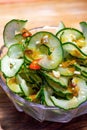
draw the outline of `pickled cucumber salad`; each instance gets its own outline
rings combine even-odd
[[[80,22],[80,30],[76,29],[77,28],[66,27],[63,22],[60,23],[57,29],[58,30],[56,34],[51,33],[53,32],[45,31],[40,31],[33,34],[32,33],[32,32],[25,28],[25,23],[26,25],[27,20],[21,20],[13,19],[6,24],[4,28],[3,35],[4,42],[5,48],[6,46],[8,50],[6,54],[2,57],[1,62],[1,71],[6,80],[6,83],[8,87],[13,93],[17,94],[26,100],[39,104],[42,104],[48,106],[54,106],[67,110],[75,108],[87,100],[87,23],[85,22]]]

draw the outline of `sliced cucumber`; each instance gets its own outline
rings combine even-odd
[[[7,85],[11,91],[15,92],[13,93],[22,94],[23,93],[21,89],[20,90],[20,86],[17,81],[16,77],[11,77],[13,78],[7,78]]]
[[[38,60],[38,64],[44,68],[45,69],[52,69],[56,68],[63,59],[63,52],[62,48],[61,43],[58,38],[54,35],[52,33],[43,31],[44,32],[39,32],[33,35],[30,40],[29,43],[28,48],[27,46],[27,51],[25,51],[25,56],[28,60],[32,62],[34,60]],[[41,47],[42,45],[45,46],[45,51],[43,46],[43,52]],[[45,52],[46,49],[46,54]],[[27,53],[30,52],[32,53]]]
[[[42,100],[41,99],[41,98],[43,94],[43,84],[39,90],[38,92],[37,90],[36,99]]]
[[[61,86],[63,87],[67,87],[68,83],[68,77],[61,76],[58,78],[53,75],[52,72],[45,72],[43,71],[44,76],[53,81],[56,83],[57,83]]]
[[[19,74],[22,78],[23,76],[23,80],[24,79],[28,82],[35,84],[39,86],[42,84],[42,78],[38,71],[35,71],[30,69],[26,66],[24,64],[24,70],[22,70]]]
[[[83,70],[81,74],[81,75],[85,77],[83,78],[87,78],[87,72],[86,74]]]
[[[82,76],[87,78],[87,67],[82,66],[76,63],[73,65],[75,66],[77,70],[80,70],[78,71],[82,74],[79,75],[83,75]]]
[[[17,42],[18,43],[24,45],[25,45],[26,39],[22,36],[21,31],[19,34],[15,35],[15,39]]]
[[[8,50],[6,55],[0,60],[0,69],[6,79],[7,85],[11,91],[17,94],[27,100],[31,101],[35,103],[42,104],[48,106],[56,106],[63,109],[67,110],[75,108],[79,106],[79,105],[87,100],[87,46],[87,24],[86,22],[82,22],[80,23],[83,33],[78,30],[73,28],[66,28],[64,24],[60,21],[59,27],[54,29],[58,29],[56,36],[52,33],[51,32],[43,31],[37,32],[30,37],[24,38],[22,35],[23,30],[22,30],[27,20],[20,20],[14,19],[9,22],[6,25],[3,33],[4,43]]]
[[[74,69],[75,71],[74,67],[70,67],[62,68],[64,67],[59,67],[58,70],[60,73],[60,75],[65,76],[73,76],[74,74]]]
[[[74,66],[82,72],[82,71],[87,74],[87,67],[82,66],[77,63],[75,63]]]
[[[81,47],[85,46],[85,43],[83,33],[76,29],[72,28],[65,28],[61,30],[57,33],[57,37],[61,40],[62,43],[68,42],[71,42],[75,44],[79,47],[80,46]]]
[[[85,21],[81,22],[80,21],[80,25],[82,29],[84,37],[85,37],[86,44],[87,46],[87,22],[83,22]]]
[[[54,89],[53,90],[54,95],[58,96],[56,97],[61,97],[66,99],[67,98],[68,99],[72,97],[73,95],[73,93],[66,88],[62,88],[59,84],[54,82],[51,80],[47,79],[47,82],[50,88]],[[67,87],[68,87],[68,86],[67,85]]]
[[[8,56],[6,55],[2,58],[1,63],[1,70],[5,75],[7,77],[11,77],[15,76],[20,69],[24,61],[23,59],[19,59],[11,58]]]
[[[9,47],[13,44],[18,43],[18,41],[15,37],[16,33],[19,33],[22,29],[27,21],[28,20],[20,20],[14,19],[10,21],[9,21],[5,26],[4,30],[3,35],[4,42],[7,47]]]
[[[45,102],[47,106],[54,106],[53,102],[51,101],[49,91],[48,93],[47,87],[44,87],[44,96]]]
[[[29,92],[30,87],[28,87],[25,80],[23,79],[18,75],[16,77],[19,84],[21,88],[25,95],[25,96],[29,96],[29,94],[30,90]]]
[[[58,24],[57,31],[58,32],[63,29],[65,28],[65,26],[63,22],[62,21]]]
[[[7,55],[12,58],[18,58],[16,59],[23,58],[23,48],[21,44],[13,44],[15,45],[11,45],[9,48]]]
[[[51,99],[55,105],[56,106],[57,106],[66,110],[75,108],[79,106],[79,105],[87,100],[87,86],[86,82],[82,79],[75,77],[74,76],[73,83],[74,83],[79,87],[78,96],[76,97],[77,96],[73,96],[73,98],[69,100],[61,99],[59,99],[53,96],[51,96]]]
[[[62,92],[66,90],[67,89],[61,86],[61,85],[56,82],[55,82],[52,80],[48,78],[46,80],[49,86],[57,92]]]
[[[26,98],[33,102],[41,103],[42,92],[42,88],[36,93],[32,93]]]
[[[85,53],[79,48],[74,44],[70,42],[67,42],[63,44],[63,47],[64,51],[65,51],[72,55],[73,56],[78,57],[76,58],[87,59],[87,54]]]

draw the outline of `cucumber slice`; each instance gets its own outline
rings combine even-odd
[[[74,74],[74,69],[75,71],[74,67],[70,67],[62,68],[64,67],[59,67],[58,70],[60,73],[60,75],[65,76],[73,76]]]
[[[20,32],[19,34],[15,35],[15,39],[17,42],[18,43],[24,45],[25,45],[26,40],[22,35]]]
[[[29,88],[31,87],[28,87],[25,80],[23,79],[18,75],[16,77],[19,84],[21,88],[25,95],[25,96],[29,96],[29,91],[30,93]]]
[[[42,88],[36,93],[32,93],[26,98],[29,100],[33,102],[40,103],[41,103],[41,99],[43,91]]]
[[[28,20],[20,20],[14,19],[10,21],[5,25],[5,27],[3,33],[4,44],[8,47],[9,47],[13,44],[18,43],[18,41],[15,37],[16,33],[18,32],[19,33],[22,29],[27,21]]]
[[[87,75],[87,67],[82,66],[77,63],[75,63],[74,66],[82,72],[86,73]]]
[[[51,101],[49,91],[48,93],[47,87],[44,87],[43,92],[44,90],[44,96],[45,102],[47,106],[54,106],[53,102]]]
[[[65,26],[63,22],[61,21],[58,26],[57,28],[57,32],[58,32],[63,29],[65,28]]]
[[[21,89],[20,90],[20,85],[18,83],[16,79],[16,77],[11,77],[13,78],[7,78],[6,83],[7,81],[7,86],[8,86],[10,90],[17,94],[22,94],[23,93]]]
[[[51,33],[49,32],[41,31],[43,32],[38,32],[32,36],[27,47],[27,51],[25,51],[25,56],[28,60],[32,62],[34,60],[38,60],[38,64],[43,67],[43,68],[48,70],[56,68],[63,59],[63,52],[62,48],[61,43],[57,37]],[[44,46],[43,48],[43,52],[41,48],[42,45],[44,45],[46,49],[46,53],[44,53]]]
[[[54,95],[57,95],[55,96],[67,99],[71,98],[73,95],[73,93],[66,88],[62,88],[58,83],[56,83],[49,79],[47,79],[47,82],[50,88],[52,88]],[[68,87],[68,86],[67,85],[67,87]]]
[[[38,71],[35,71],[30,69],[26,66],[24,64],[24,71],[22,68],[22,70],[19,74],[22,78],[23,76],[23,80],[24,79],[28,82],[35,84],[38,86],[40,86],[42,83],[42,78]]]
[[[81,73],[82,76],[84,76],[84,78],[87,78],[87,72],[86,74],[83,70]]]
[[[43,74],[46,78],[51,80],[55,82],[56,83],[57,83],[62,87],[66,88],[68,84],[68,77],[61,76],[58,78],[55,77],[52,73],[53,72],[43,72],[45,71],[42,72]]]
[[[73,65],[75,66],[78,71],[79,69],[79,73],[80,72],[82,76],[87,78],[87,67],[82,66],[76,63]]]
[[[81,22],[80,21],[80,25],[82,29],[84,37],[85,37],[85,41],[87,42],[87,22],[83,22],[85,21]],[[86,43],[86,45],[87,45],[87,44]]]
[[[76,29],[72,28],[65,28],[61,30],[57,33],[57,37],[61,40],[62,43],[69,42],[71,42],[75,44],[79,47],[81,47],[85,46],[85,42],[84,38],[83,33]]]
[[[66,90],[66,88],[62,87],[59,83],[55,82],[52,80],[48,78],[46,80],[49,86],[57,92],[62,92]]]
[[[11,77],[15,76],[20,69],[24,61],[24,59],[20,59],[10,58],[9,56],[5,55],[1,60],[1,71],[4,73],[6,77]]]
[[[74,77],[73,79],[73,83],[74,83],[79,87],[78,96],[76,97],[77,96],[73,96],[73,98],[69,100],[59,99],[53,96],[51,96],[51,100],[53,101],[54,105],[66,110],[75,108],[79,106],[81,104],[87,100],[87,85],[85,81],[86,80],[81,79],[77,77]]]
[[[10,46],[8,51],[7,54],[9,57],[14,58],[18,58],[16,59],[23,58],[23,48],[21,44],[15,44]]]
[[[64,51],[65,51],[72,55],[73,56],[78,57],[76,58],[87,59],[87,54],[85,53],[79,48],[74,44],[70,42],[67,42],[63,44],[63,47]]]

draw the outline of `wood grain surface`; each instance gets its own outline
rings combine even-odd
[[[68,26],[79,28],[79,22],[82,21],[87,21],[87,1],[85,0],[61,0],[63,1],[55,0],[0,0],[0,48],[3,44],[3,38],[2,33],[3,35],[3,29],[5,25],[9,20],[14,19],[25,19],[29,20],[29,24],[28,22],[27,26],[29,28],[46,25],[58,25],[59,22],[62,21]],[[41,123],[31,117],[23,112],[18,112],[1,87],[0,88],[0,130],[87,130],[87,114],[81,116],[74,119],[68,123],[57,123],[53,122],[45,121]]]

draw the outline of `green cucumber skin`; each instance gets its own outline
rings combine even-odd
[[[46,77],[48,78],[54,82],[54,83],[59,85],[61,87],[65,89],[66,88],[68,87],[60,82],[56,82],[58,81],[51,79],[53,78]]]
[[[65,28],[65,26],[63,22],[61,20],[60,23],[59,22],[57,31],[58,32],[63,29]]]
[[[10,78],[14,76],[8,76],[3,72],[4,76],[5,76],[5,78]],[[19,72],[20,71],[22,66],[20,67],[20,69],[15,73],[15,77]],[[22,64],[23,65],[23,64]]]
[[[3,59],[1,61],[1,70],[5,77],[6,79],[7,77],[10,78],[14,76],[18,74],[17,73],[21,70],[21,68],[24,63],[24,60],[23,62],[18,70],[15,74],[15,75],[10,76],[6,75],[4,71],[2,69],[2,65],[3,67],[2,62]],[[8,55],[6,55],[2,58],[6,57]]]
[[[79,96],[78,97],[74,97],[71,100],[69,100],[69,103],[67,104],[65,103],[65,105],[69,105],[65,107],[63,105],[60,105],[60,104],[56,104],[56,101],[58,102],[59,101],[60,102],[61,101],[62,104],[63,102],[68,102],[68,100],[63,100],[63,102],[62,102],[62,100],[59,101],[59,98],[58,101],[57,101],[57,98],[54,97],[54,96],[51,96],[51,99],[56,107],[56,106],[62,109],[64,109],[64,110],[71,110],[71,109],[74,109],[76,108],[82,104],[87,100],[87,95],[86,92],[87,92],[87,84],[86,84],[86,81],[77,77],[73,78],[76,79],[76,81],[75,82],[77,82],[77,79],[78,79],[78,83],[77,83],[77,86],[79,86],[80,89],[79,91]],[[81,101],[81,98],[82,98],[82,101]],[[75,103],[72,105],[72,103]],[[83,87],[83,85],[85,86]],[[56,99],[56,101],[54,101]],[[72,102],[72,100],[74,101]],[[85,95],[84,95],[85,94]],[[71,102],[70,102],[71,101]],[[70,105],[71,104],[71,105]]]
[[[70,45],[74,46],[77,50],[79,50],[79,51],[83,56],[83,58],[78,58],[81,59],[87,59],[87,54],[86,54],[80,50],[81,49],[79,48],[74,44],[71,42],[67,42],[63,44],[63,49],[64,47],[64,46],[72,44]]]
[[[71,72],[68,70],[68,68],[65,68],[66,70],[64,70],[64,72],[60,70],[62,70],[62,68],[58,68],[59,73],[59,71],[61,76],[70,77],[73,76],[74,74],[73,72]],[[64,69],[64,68],[63,68]],[[69,72],[68,72],[69,71]]]
[[[84,22],[80,22],[80,25],[83,32],[83,34],[85,38],[85,39],[87,43],[87,22],[83,21]]]
[[[64,55],[63,51],[62,44],[58,38],[53,34],[49,32],[45,31],[41,31],[36,33],[32,36],[31,37],[29,43],[29,45],[27,46],[27,50],[29,48],[30,50],[29,46],[33,45],[32,44],[33,40],[31,39],[36,38],[34,37],[39,35],[39,34],[43,36],[45,35],[52,36],[50,37],[55,38],[56,43],[58,40],[58,43],[57,48],[58,46],[61,52],[61,57],[58,57],[61,59],[57,60],[59,62],[57,62],[55,66],[55,63],[52,67],[52,64],[49,68],[47,67],[46,69],[45,65],[40,66],[43,68],[41,69],[47,70],[51,70],[57,67],[60,62],[61,64],[61,62],[63,59],[63,55]],[[34,60],[30,58],[25,55],[26,59],[30,61],[31,62]],[[38,41],[37,38],[35,42]],[[51,38],[50,40],[52,41]],[[39,39],[40,39],[40,38],[39,37]],[[35,40],[36,39],[34,39],[34,40]],[[35,46],[35,45],[34,44],[34,46]],[[31,47],[31,48],[32,48],[33,47]]]
[[[50,98],[53,103],[54,103],[55,107],[57,107],[66,111],[71,110],[78,108],[81,104],[84,104],[87,100],[87,98],[81,103],[78,105],[72,108],[67,109],[55,104],[51,97]]]
[[[55,78],[54,78],[48,74],[47,75],[44,71],[40,71],[42,72],[44,77],[47,78],[48,78],[54,82],[59,84],[61,87],[66,88],[68,86],[64,85]]]
[[[71,93],[71,92],[65,89],[61,88],[61,86],[58,88],[55,87],[57,86],[53,86],[53,85],[48,83],[48,80],[47,82],[48,86],[53,90],[55,94],[61,96],[59,97],[63,96],[61,97],[66,97],[66,99],[68,95],[73,93]]]
[[[87,68],[83,66],[78,65],[80,64],[75,63],[74,66],[82,72],[85,72],[83,73],[87,74]]]
[[[82,32],[74,28],[66,28],[62,29],[56,33],[57,38],[60,32],[61,33],[63,31],[68,30],[72,30],[70,31],[74,30],[72,31],[77,31],[78,33],[82,35],[82,37],[84,37]]]
[[[14,43],[8,43],[10,41],[6,39],[11,39],[12,40],[13,39],[14,42],[14,36],[15,36],[15,32],[16,30],[13,30],[14,31],[14,36],[9,38],[9,35],[8,34],[10,33],[12,28],[10,28],[10,26],[13,26],[13,25],[11,25],[13,23],[15,24],[16,23],[16,24],[20,24],[21,23],[22,24],[22,23],[25,24],[27,22],[27,20],[18,20],[18,19],[14,19],[10,21],[5,25],[5,27],[4,27],[4,31],[3,31],[3,40],[4,40],[4,43],[6,47],[9,47],[11,44],[14,44]],[[20,25],[19,27],[18,30],[22,29],[22,27]],[[6,30],[7,28],[9,26],[10,29],[9,30]],[[13,38],[11,39],[11,38]],[[18,25],[17,25],[18,26]],[[7,37],[7,38],[6,38]],[[15,41],[16,42],[16,41]]]
[[[17,58],[18,60],[19,58],[23,58],[23,51],[24,51],[24,47],[21,44],[18,44],[18,43],[17,44],[14,44],[9,47],[7,54],[9,57],[12,57],[12,58]],[[16,50],[13,50],[13,52],[11,52],[12,50],[11,50],[13,47],[15,47],[15,49],[17,49],[17,48],[20,49],[19,51],[21,51],[21,56],[20,57],[12,57],[11,53],[15,53],[16,52],[17,53]],[[15,52],[14,52],[15,51]],[[19,53],[19,52],[18,53]]]
[[[44,96],[45,104],[48,106],[54,106],[53,102],[51,101],[50,96],[47,91],[46,86],[42,89],[44,89],[43,92],[44,90],[43,94],[44,92]],[[47,97],[48,101],[46,99]]]
[[[18,90],[18,92],[13,90],[9,87],[12,87],[8,85],[8,82],[9,78],[6,78],[6,83],[9,89],[16,94],[20,95],[21,94],[22,96],[23,92],[21,90],[20,85],[18,84],[20,89],[20,93]]]

